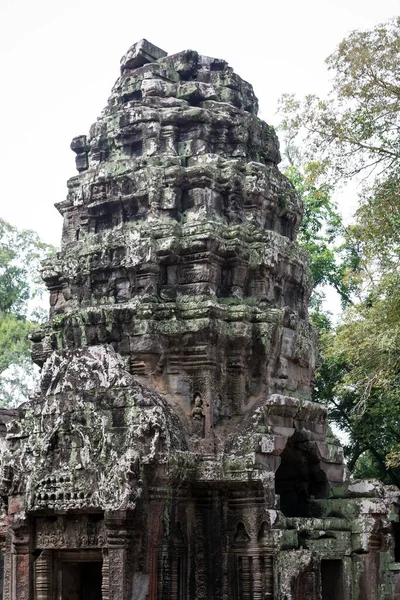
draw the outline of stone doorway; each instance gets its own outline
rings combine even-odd
[[[102,562],[101,553],[92,551],[84,552],[66,551],[57,554],[57,589],[56,600],[102,600]]]
[[[343,565],[341,560],[321,560],[321,576],[322,600],[344,600],[343,572]]]
[[[326,498],[329,493],[329,488],[326,475],[321,467],[320,460],[315,451],[309,447],[308,441],[296,432],[289,440],[281,456],[281,463],[275,474],[275,492],[280,496],[280,509],[286,517],[314,517],[319,516],[319,508],[314,499]]]

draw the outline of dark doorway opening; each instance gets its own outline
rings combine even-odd
[[[313,500],[327,497],[329,493],[329,488],[326,476],[320,465],[320,459],[307,448],[307,442],[299,438],[295,434],[288,442],[286,447],[281,455],[281,463],[275,474],[275,491],[280,497],[280,509],[286,517],[308,517],[319,516],[319,505]]]
[[[102,594],[101,590],[102,584],[102,562],[64,562],[61,566],[61,596],[63,600],[102,600]]]
[[[392,529],[394,541],[394,559],[396,563],[400,563],[400,523],[392,523]]]
[[[322,600],[344,600],[343,575],[343,565],[341,560],[321,560],[321,576]]]

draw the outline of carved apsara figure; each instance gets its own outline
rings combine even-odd
[[[200,437],[204,437],[204,431],[205,417],[203,409],[203,401],[201,396],[198,392],[194,396],[194,407],[191,412],[192,428],[192,434]]]

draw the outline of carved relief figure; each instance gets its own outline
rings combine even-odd
[[[200,437],[204,437],[205,421],[205,417],[203,409],[203,402],[202,397],[198,392],[194,396],[194,407],[191,412],[192,430],[192,434]]]

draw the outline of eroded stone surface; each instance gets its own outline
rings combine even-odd
[[[314,333],[307,314],[311,283],[306,254],[295,243],[303,208],[290,182],[279,172],[279,144],[273,129],[257,117],[258,104],[252,88],[223,61],[189,50],[170,56],[144,39],[131,47],[121,61],[121,72],[106,107],[88,133],[72,139],[78,174],[68,181],[68,198],[56,205],[64,218],[61,251],[43,266],[43,276],[50,293],[50,322],[32,335],[32,358],[42,369],[40,385],[29,402],[13,412],[0,412],[1,528],[5,557],[4,600],[83,600],[90,593],[90,600],[205,600],[396,599],[398,492],[370,482],[344,484],[343,453],[327,427],[326,408],[310,401],[316,358]]]

